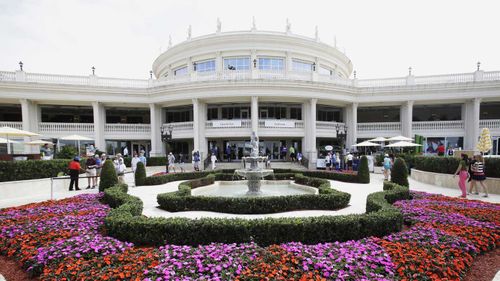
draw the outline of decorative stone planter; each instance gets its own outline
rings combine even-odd
[[[452,174],[446,174],[430,172],[413,169],[411,169],[411,178],[417,181],[438,186],[443,187],[449,188],[458,189],[458,176],[454,178]],[[487,178],[485,182],[489,193],[494,194],[500,194],[500,178]],[[481,191],[481,187],[479,186],[479,190]]]

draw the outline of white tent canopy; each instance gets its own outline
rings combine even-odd
[[[380,146],[380,144],[374,143],[369,141],[365,141],[354,145],[351,146],[358,147],[367,147],[376,146]]]
[[[9,142],[9,137],[26,137],[39,136],[39,134],[34,133],[27,131],[17,129],[9,127],[1,127],[0,130],[0,135],[2,136],[6,136],[7,142],[8,144]],[[7,145],[7,153],[10,154],[10,145]]]
[[[386,140],[390,141],[404,141],[408,142],[413,140],[413,139],[403,136],[399,135],[401,136],[399,136],[392,137]]]
[[[378,137],[373,139],[367,140],[370,142],[383,142],[387,141],[387,139],[383,137]]]
[[[387,147],[415,147],[422,146],[422,145],[405,141],[398,141],[400,142],[393,143],[386,146]]]
[[[0,137],[0,143],[16,144],[20,142],[14,140],[10,140],[3,138]]]

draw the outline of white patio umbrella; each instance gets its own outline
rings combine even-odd
[[[90,141],[94,139],[87,137],[79,135],[73,134],[75,135],[71,135],[59,138],[62,140],[73,140],[77,142],[77,146],[78,154],[80,154],[80,141]]]
[[[49,145],[53,145],[53,143],[48,141],[40,140],[35,140],[33,141],[27,142],[24,144],[31,145],[43,145],[47,144]]]
[[[373,139],[367,140],[370,142],[383,142],[387,141],[387,139],[383,137],[378,137]]]
[[[408,142],[413,140],[413,139],[403,136],[399,135],[401,136],[397,136],[393,137],[387,139],[387,141],[404,141]]]
[[[0,143],[4,144],[2,143],[15,144],[20,142],[14,140],[10,140],[3,138],[0,137]]]
[[[17,137],[15,136],[22,137],[26,137],[39,136],[39,134],[34,133],[27,131],[17,129],[9,127],[1,127],[0,130],[0,135],[6,136],[6,139],[8,143],[9,141],[9,137]],[[8,149],[7,153],[10,154],[10,146],[9,144],[7,145]]]
[[[374,143],[369,141],[365,141],[354,145],[351,146],[358,147],[367,147],[376,146],[380,146],[380,144]]]
[[[419,144],[413,143],[406,141],[398,141],[400,142],[393,143],[386,146],[387,147],[414,147],[423,146]]]

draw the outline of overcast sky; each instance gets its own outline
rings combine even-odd
[[[147,78],[153,61],[159,55],[160,49],[165,50],[171,34],[174,45],[186,39],[187,27],[191,24],[193,37],[215,32],[217,16],[222,20],[222,31],[250,30],[253,15],[256,19],[257,29],[263,30],[284,31],[286,18],[290,19],[293,33],[314,37],[315,26],[319,25],[319,36],[321,41],[332,44],[336,35],[339,50],[345,50],[360,78],[377,78],[405,76],[412,65],[414,75],[473,72],[477,61],[481,62],[481,68],[487,71],[500,70],[500,1],[444,1],[432,0],[406,1],[402,0],[388,1],[358,1],[306,0],[302,1],[252,0],[243,1],[228,0],[127,1],[123,0],[111,1],[92,0],[84,1],[63,0],[46,1],[0,0],[0,70],[12,71],[18,68],[18,61],[23,60],[26,72],[89,75],[91,66],[95,66],[97,76],[136,78]]]

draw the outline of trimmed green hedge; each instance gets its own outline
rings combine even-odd
[[[177,173],[169,174],[158,176],[151,176],[147,177],[144,181],[144,185],[158,185],[163,184],[174,181],[185,180],[194,179],[204,177],[212,173],[211,171],[200,171],[202,172],[181,173]]]
[[[68,165],[71,160],[63,159],[56,159],[54,160],[37,160],[15,161],[0,161],[0,182],[9,181],[13,181],[35,179],[55,177],[61,172],[68,172]]]
[[[367,157],[363,155],[361,158],[360,163],[360,165],[358,171],[358,181],[361,183],[370,183],[370,174],[368,165],[368,161]]]
[[[350,199],[350,194],[332,189],[328,180],[312,178],[306,177],[300,174],[295,174],[295,183],[316,187],[319,191],[318,195],[310,194],[282,196],[258,197],[233,197],[199,196],[191,196],[191,190],[197,187],[213,184],[215,180],[218,180],[228,174],[212,174],[202,178],[184,182],[179,185],[178,191],[168,193],[158,194],[157,198],[160,208],[170,212],[187,211],[209,211],[239,214],[261,214],[283,212],[297,210],[334,210],[346,207]]]
[[[182,218],[149,218],[141,216],[142,202],[135,197],[121,192],[119,188],[106,189],[104,201],[111,200],[108,196],[121,198],[113,203],[124,202],[123,204],[110,211],[105,220],[105,224],[108,234],[124,241],[129,241],[139,245],[159,245],[170,244],[191,245],[208,244],[213,242],[230,243],[253,241],[263,246],[293,241],[298,241],[308,244],[333,241],[344,241],[372,236],[380,237],[402,229],[403,219],[401,212],[390,204],[396,200],[409,198],[409,192],[408,188],[396,185],[386,187],[385,191],[370,194],[367,199],[367,214],[294,218],[239,219],[211,218],[192,219]]]
[[[112,160],[108,159],[103,165],[100,178],[101,178],[100,182],[99,183],[99,191],[102,192],[106,189],[116,185],[118,184],[118,178],[116,172],[115,167]]]
[[[408,169],[404,160],[404,159],[400,158],[396,158],[395,162],[391,170],[391,182],[395,183],[400,185],[409,187],[408,176]]]
[[[145,166],[166,166],[167,161],[166,157],[147,157],[146,160],[147,165]],[[131,165],[131,161],[132,157],[124,157],[124,162],[127,167],[130,167]]]

